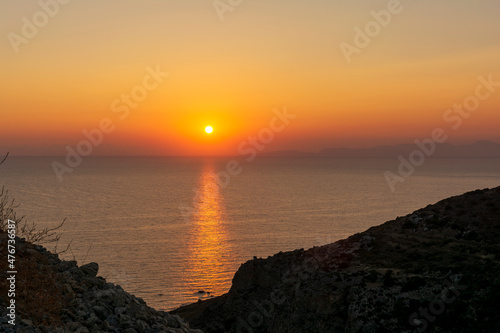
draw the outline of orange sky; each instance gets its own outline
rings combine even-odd
[[[388,1],[274,0],[246,1],[218,12],[211,1],[192,0],[98,1],[71,1],[63,5],[53,0],[33,1],[23,0],[0,2],[1,31],[5,37],[0,43],[2,71],[0,108],[1,112],[0,150],[20,155],[64,155],[66,145],[75,146],[85,138],[81,131],[97,129],[102,119],[109,119],[114,127],[93,150],[93,154],[188,155],[236,155],[241,143],[270,126],[274,109],[286,110],[297,116],[265,146],[266,150],[293,149],[313,151],[336,146],[363,147],[381,144],[407,143],[427,136],[436,127],[445,127],[453,144],[484,139],[500,142],[500,85],[456,131],[443,118],[445,111],[474,94],[481,76],[500,82],[499,2],[495,0],[473,1],[401,1],[396,11]],[[341,48],[343,42],[355,47],[356,27],[364,28],[375,20],[372,11],[390,13],[390,22],[379,28],[366,47],[361,48],[347,60]],[[116,109],[125,105],[121,97],[134,92],[145,96],[125,113]],[[156,81],[149,71],[158,69],[169,74]],[[208,124],[216,130],[209,136],[203,131]],[[25,25],[39,22],[35,32]]]

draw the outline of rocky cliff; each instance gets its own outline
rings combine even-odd
[[[15,266],[17,270],[15,284],[11,286],[7,274],[7,233],[0,233],[0,251],[1,255],[0,272],[0,332],[81,332],[113,332],[136,333],[160,332],[177,333],[202,333],[201,331],[190,329],[188,325],[177,316],[153,309],[147,306],[143,300],[128,293],[119,286],[107,282],[104,278],[98,276],[98,263],[90,263],[80,267],[73,261],[62,261],[43,247],[26,242],[16,237]],[[15,290],[15,297],[9,297],[7,290]],[[15,320],[15,327],[8,323],[13,319]],[[15,300],[14,308],[10,302],[11,298]]]
[[[310,249],[277,254],[266,259],[254,259],[242,265],[234,277],[231,289],[226,295],[183,307],[173,312],[186,319],[191,325],[206,332],[273,332],[277,333],[340,332],[500,332],[500,198],[500,188],[476,191],[453,197],[332,244]]]

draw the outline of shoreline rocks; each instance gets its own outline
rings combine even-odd
[[[155,310],[147,306],[143,300],[128,293],[119,286],[108,282],[98,275],[98,263],[91,263],[78,267],[75,261],[63,261],[42,247],[28,243],[16,237],[16,257],[19,270],[17,278],[16,313],[16,328],[8,323],[7,312],[6,287],[3,282],[6,281],[5,270],[0,271],[1,284],[0,306],[0,331],[28,333],[43,332],[76,332],[85,333],[112,332],[135,333],[204,333],[200,330],[192,329],[178,316]],[[2,253],[6,253],[6,234],[0,234],[0,248]]]
[[[227,294],[185,306],[168,313],[150,308],[145,302],[99,276],[97,262],[78,267],[75,261],[62,261],[44,248],[16,238],[16,264],[23,269],[18,273],[16,329],[12,328],[7,319],[6,267],[0,267],[0,332],[92,332],[157,333],[264,332],[287,333],[291,332],[312,333],[349,332],[353,333],[406,332],[500,332],[500,245],[500,187],[467,193],[447,199],[334,243],[310,249],[281,252],[265,259],[255,258],[243,264],[234,276],[231,289]],[[6,254],[6,234],[0,232],[0,250]]]

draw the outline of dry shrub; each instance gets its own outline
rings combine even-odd
[[[6,278],[8,269],[7,254],[7,232],[9,220],[16,222],[16,237],[25,238],[26,243],[18,239],[16,241],[15,266],[17,271],[16,278],[16,322],[19,318],[30,319],[34,325],[57,326],[61,323],[60,316],[63,307],[69,300],[62,290],[63,286],[62,275],[57,273],[57,266],[51,265],[48,257],[36,249],[34,244],[55,244],[55,250],[57,254],[57,245],[61,236],[59,229],[64,225],[65,220],[51,228],[47,227],[39,229],[35,223],[26,221],[25,216],[17,216],[15,211],[19,204],[9,197],[9,192],[2,186],[0,193],[0,306],[8,306],[7,298],[8,287]],[[59,253],[65,252],[69,246],[63,251],[59,251]],[[5,161],[7,155],[0,164]]]

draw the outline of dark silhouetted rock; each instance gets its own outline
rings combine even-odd
[[[98,272],[99,266],[97,263],[93,262],[88,264],[87,264],[80,267],[81,271],[87,276],[92,277],[96,277]]]
[[[500,332],[500,199],[500,188],[475,191],[441,201],[413,213],[328,245],[278,254],[266,259],[254,259],[243,264],[234,276],[231,289],[227,294],[180,308],[172,312],[181,316],[192,325],[206,332],[267,332],[284,333],[293,332],[310,333],[351,332]]]

